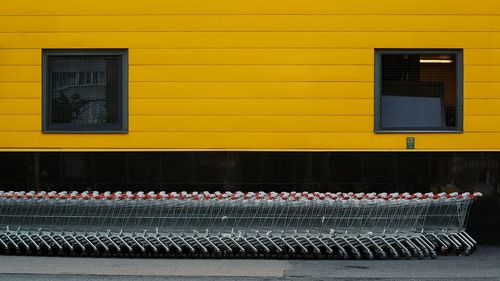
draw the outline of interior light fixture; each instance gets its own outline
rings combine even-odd
[[[448,59],[420,59],[420,63],[452,63],[453,61],[454,60]]]

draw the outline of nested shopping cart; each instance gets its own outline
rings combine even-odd
[[[174,257],[207,257],[326,258],[358,259],[389,258],[434,258],[440,253],[471,254],[478,243],[464,231],[471,204],[481,193],[424,193],[375,193],[241,192],[114,192],[0,192],[0,254],[143,256]]]

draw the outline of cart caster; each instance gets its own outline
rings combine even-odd
[[[430,251],[429,255],[431,259],[436,259],[437,258],[437,254],[436,251],[432,250],[434,251]]]
[[[466,256],[470,256],[472,253],[472,251],[470,247],[464,247],[463,254]]]

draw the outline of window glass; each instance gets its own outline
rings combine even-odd
[[[96,55],[91,52],[87,55],[81,51],[77,53],[60,53],[46,52],[44,66],[44,127],[45,131],[125,131],[125,118],[124,113],[126,101],[124,74],[123,63],[123,55],[119,54],[104,55],[102,52]]]
[[[382,131],[398,131],[402,130],[419,131],[430,131],[435,130],[456,131],[461,129],[461,88],[461,54],[457,51],[410,51],[398,50],[394,51],[384,50],[377,53],[376,93],[378,102],[376,111],[378,115],[376,129]]]

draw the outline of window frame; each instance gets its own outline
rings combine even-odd
[[[128,133],[128,53],[128,49],[42,49],[42,133],[53,133],[76,134],[86,134],[90,133],[95,134],[99,134]],[[49,108],[48,108],[50,100],[48,96],[49,92],[48,70],[49,58],[53,56],[120,56],[121,72],[121,116],[121,124],[117,124],[121,129],[112,129],[108,130],[104,129],[78,129],[84,127],[86,125],[72,124],[65,125],[60,129],[54,129],[49,121]]]
[[[429,49],[397,48],[393,49],[383,48],[374,49],[374,129],[374,133],[463,133],[463,86],[464,82],[463,75],[463,49],[445,49],[433,48]],[[455,55],[456,61],[456,126],[452,129],[443,128],[439,129],[383,129],[381,126],[381,111],[382,71],[382,60],[381,56],[386,54],[398,55],[415,54],[451,54]]]

